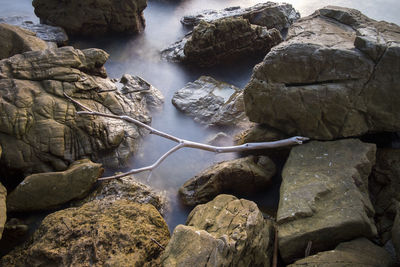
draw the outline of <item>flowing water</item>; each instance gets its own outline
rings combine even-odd
[[[254,58],[231,65],[206,69],[200,69],[162,61],[158,52],[183,36],[189,30],[180,24],[180,19],[183,15],[190,14],[203,9],[219,9],[231,6],[239,6],[246,7],[261,2],[252,0],[245,1],[233,0],[186,0],[178,1],[148,0],[148,6],[145,10],[146,26],[144,33],[133,37],[103,38],[84,40],[73,40],[73,45],[78,48],[86,48],[93,47],[102,48],[110,54],[110,58],[106,64],[107,72],[111,78],[119,78],[126,73],[140,76],[162,91],[165,97],[165,103],[162,111],[153,114],[152,126],[158,129],[179,137],[195,141],[204,142],[217,133],[220,129],[210,129],[196,123],[190,118],[177,111],[171,103],[172,94],[189,82],[193,81],[202,75],[209,75],[215,78],[243,88],[249,80],[251,75],[253,66],[263,58]],[[190,210],[180,205],[177,195],[177,190],[184,182],[215,162],[233,158],[238,155],[232,154],[217,155],[212,153],[190,149],[183,149],[170,156],[152,174],[148,181],[146,175],[138,175],[138,179],[157,189],[165,191],[171,203],[170,211],[167,215],[167,221],[171,230],[179,223],[184,223]],[[398,13],[400,6],[399,0],[338,0],[334,1],[324,0],[287,0],[304,16],[311,14],[314,10],[329,5],[337,5],[359,9],[366,15],[377,20],[384,20],[400,24],[400,17]],[[156,136],[147,136],[143,142],[140,150],[132,160],[131,168],[151,164],[175,144]],[[0,17],[7,16],[26,16],[28,20],[39,22],[33,12],[30,0],[0,0]],[[252,197],[264,209],[275,210],[278,202],[279,178],[273,187],[265,193]]]

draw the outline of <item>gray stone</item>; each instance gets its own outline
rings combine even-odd
[[[60,172],[39,173],[28,176],[7,196],[7,210],[11,212],[19,212],[43,210],[47,210],[55,208],[71,200],[85,197],[87,195],[103,172],[101,165],[91,162],[90,160],[84,159],[73,163],[66,171]]]
[[[220,195],[212,201],[206,204],[197,206],[190,214],[187,221],[187,226],[180,225],[176,227],[170,241],[163,254],[162,259],[163,266],[177,266],[181,267],[188,266],[270,266],[272,251],[272,223],[265,220],[257,206],[254,202],[242,199],[238,199],[232,196],[226,195]]]
[[[322,142],[315,141],[293,148],[283,170],[279,205],[277,217],[280,254],[285,262],[289,263],[304,256],[308,242],[312,241],[312,253],[332,249],[341,242],[359,237],[373,238],[377,236],[377,232],[374,222],[374,209],[370,201],[368,191],[368,177],[375,162],[376,145],[364,143],[356,139],[345,139],[340,141]]]
[[[392,241],[396,251],[397,261],[399,264],[400,262],[400,202],[397,202],[396,205],[396,215],[392,229]]]
[[[400,94],[398,69],[400,69],[400,28],[396,25],[384,22],[377,22],[364,16],[358,10],[336,7],[328,7],[319,10],[310,16],[299,20],[290,27],[286,41],[273,48],[259,65],[255,67],[253,75],[244,92],[246,112],[252,122],[264,123],[289,135],[301,135],[316,139],[332,140],[337,138],[361,135],[369,132],[386,131],[392,132],[400,130]]]
[[[241,195],[247,195],[265,190],[272,182],[272,178],[276,172],[276,166],[268,157],[262,156],[248,156],[248,157],[227,161],[221,162],[208,168],[186,182],[179,188],[179,194],[184,204],[192,206],[205,203],[211,200],[218,195],[224,193],[231,193]]]

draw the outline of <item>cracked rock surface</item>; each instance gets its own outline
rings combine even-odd
[[[251,81],[247,84],[244,94],[246,113],[252,121],[265,124],[278,129],[289,135],[301,135],[316,139],[330,140],[337,138],[361,135],[369,132],[384,131],[400,131],[400,77],[398,73],[400,66],[400,27],[394,24],[374,21],[353,9],[330,6],[316,11],[313,15],[299,20],[290,27],[286,41],[275,47],[269,52],[262,62],[255,67]]]

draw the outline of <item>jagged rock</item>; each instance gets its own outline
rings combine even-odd
[[[396,205],[396,215],[392,229],[392,241],[396,251],[396,254],[398,263],[400,263],[400,202],[397,202]]]
[[[276,172],[276,166],[267,156],[249,156],[248,157],[227,161],[221,162],[208,168],[186,182],[179,188],[179,194],[184,204],[192,206],[205,203],[211,200],[218,195],[224,193],[232,193],[242,195],[248,195],[263,190],[271,184],[271,181]]]
[[[73,162],[82,158],[90,157],[92,161],[101,163],[106,167],[116,167],[126,165],[129,157],[133,155],[138,145],[138,140],[146,133],[134,125],[120,120],[100,117],[76,115],[77,107],[63,96],[64,92],[94,110],[119,115],[127,115],[146,123],[150,123],[151,118],[140,101],[135,102],[122,94],[114,83],[109,80],[103,66],[108,57],[107,53],[99,49],[90,49],[80,50],[69,47],[63,47],[53,50],[28,52],[0,61],[0,130],[0,144],[3,150],[3,154],[0,162],[3,171],[15,171],[22,174],[4,178],[9,179],[16,179],[35,173],[54,171],[63,171]]]
[[[7,210],[21,212],[25,211],[46,210],[55,208],[71,200],[85,197],[89,192],[103,172],[101,164],[94,163],[87,159],[83,159],[75,162],[65,171],[61,172],[53,172],[33,174],[25,178],[7,197]]]
[[[391,231],[394,219],[396,215],[395,201],[400,201],[400,149],[377,149],[376,164],[370,178],[370,193],[372,202],[376,212],[375,218],[377,227],[382,243],[386,243],[391,237]]]
[[[173,61],[180,61],[194,63],[203,67],[211,66],[226,61],[233,61],[242,57],[257,54],[265,54],[275,45],[281,42],[282,38],[278,30],[274,29],[268,30],[266,27],[251,25],[248,20],[241,18],[228,18],[216,20],[211,22],[201,21],[193,30],[193,32],[161,52],[162,56],[167,59]]]
[[[48,46],[46,42],[36,37],[35,33],[17,26],[10,25],[8,24],[0,23],[0,59],[4,59],[12,56],[18,54],[29,51],[35,51],[44,50],[48,48]]]
[[[4,226],[6,222],[7,214],[6,202],[7,192],[6,188],[0,183],[0,239],[2,238],[2,234],[4,229]],[[1,150],[0,153],[1,155]]]
[[[35,9],[35,13],[40,19],[42,23],[50,25],[62,27],[68,34],[75,35],[97,36],[112,33],[126,33],[130,34],[135,33],[142,32],[145,26],[145,22],[143,12],[147,5],[147,0],[105,0],[81,1],[77,0],[61,2],[57,0],[34,0],[32,3]]]
[[[245,266],[270,266],[272,251],[272,224],[264,219],[260,211],[255,203],[247,200],[237,198],[229,195],[220,195],[212,201],[203,205],[198,205],[189,215],[186,225],[178,225],[175,229],[170,242],[163,253],[162,260],[163,266]]]
[[[181,20],[182,24],[187,25],[194,26],[198,24],[202,21],[211,22],[218,19],[233,17],[243,17],[244,19],[248,19],[251,24],[268,27],[268,29],[275,28],[280,31],[286,29],[295,21],[300,18],[300,14],[289,4],[283,3],[265,2],[267,3],[260,3],[254,6],[248,8],[232,7],[226,8],[222,10],[205,10],[193,15],[184,16]]]
[[[384,267],[388,267],[392,266],[393,262],[389,253],[385,251],[385,249],[374,244],[366,238],[360,238],[352,241],[339,244],[334,250],[327,251],[318,253],[318,254],[301,259],[290,265],[287,267],[306,266],[318,266],[341,267],[346,266],[363,267],[367,266]]]
[[[289,263],[304,256],[308,241],[312,242],[312,253],[332,249],[341,242],[360,237],[374,238],[378,234],[374,222],[374,209],[370,201],[368,191],[368,177],[375,162],[376,144],[363,143],[357,139],[345,139],[331,142],[319,142],[315,141],[293,148],[283,170],[279,205],[277,217],[280,254],[285,262]]]
[[[65,31],[60,27],[43,24],[37,24],[32,22],[28,20],[28,17],[18,16],[14,16],[10,17],[6,17],[0,18],[0,23],[5,23],[17,26],[26,29],[35,33],[37,37],[47,42],[55,42],[58,46],[62,46],[67,45],[69,39]]]
[[[224,82],[218,81],[208,76],[201,76],[198,80],[189,83],[183,88],[174,93],[172,100],[174,106],[181,111],[193,117],[195,121],[205,124],[212,125],[227,126],[244,127],[249,124],[248,120],[245,114],[244,109],[243,95],[241,90],[234,86]]]
[[[327,7],[316,11],[313,15],[299,20],[290,27],[286,41],[273,48],[259,65],[254,68],[254,73],[244,92],[246,112],[252,122],[264,123],[289,135],[301,135],[316,139],[332,140],[336,138],[361,135],[369,132],[386,131],[400,131],[400,94],[398,69],[400,69],[400,27],[386,22],[377,22],[366,17],[357,10],[337,7]]]
[[[169,233],[167,225],[153,205],[135,203],[125,200],[118,200],[111,203],[96,200],[86,204],[79,208],[71,208],[52,213],[45,218],[30,240],[7,255],[0,260],[0,266],[89,266],[93,265],[100,266],[160,266],[159,256],[162,250],[153,240],[155,240],[165,247],[169,240]]]

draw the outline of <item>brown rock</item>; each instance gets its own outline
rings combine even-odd
[[[0,239],[2,238],[2,234],[4,229],[4,226],[6,222],[7,216],[6,202],[7,192],[6,188],[0,183]]]

